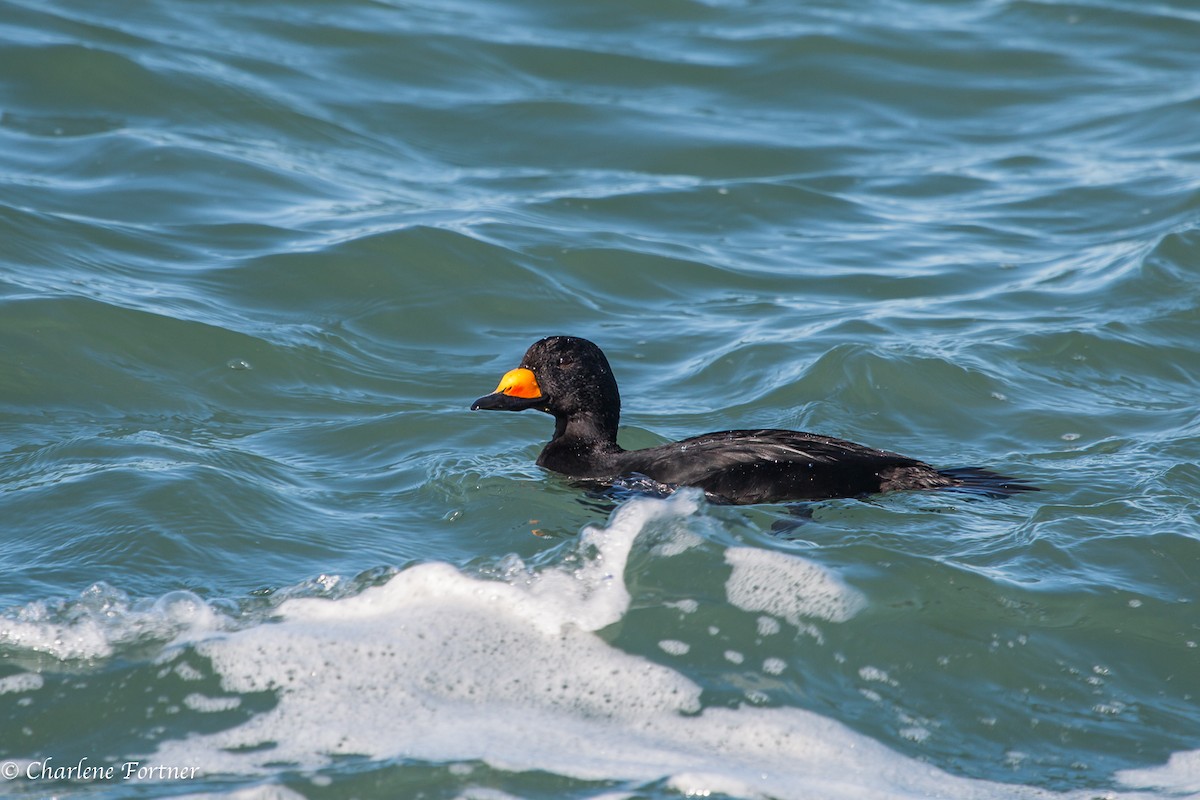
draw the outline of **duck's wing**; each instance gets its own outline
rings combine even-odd
[[[699,486],[715,499],[733,503],[749,503],[859,496],[896,488],[931,488],[947,485],[952,481],[924,463],[892,452],[874,449],[842,439],[797,431],[764,429],[756,430],[736,430],[707,434],[652,448],[622,454],[623,467],[627,472],[643,474],[657,481],[674,486]],[[902,474],[905,486],[893,485]]]

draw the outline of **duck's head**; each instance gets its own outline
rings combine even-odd
[[[606,357],[597,345],[585,339],[568,336],[553,336],[542,339],[529,347],[517,368],[506,373],[493,393],[480,398],[471,405],[471,409],[519,411],[533,408],[563,418],[579,415],[596,415],[615,432],[620,410],[620,398],[616,382]]]

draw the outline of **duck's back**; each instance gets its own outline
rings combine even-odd
[[[658,482],[674,486],[697,486],[714,499],[737,504],[852,497],[898,489],[925,489],[953,486],[957,481],[922,462],[892,452],[870,448],[852,442],[831,437],[790,430],[766,429],[722,431],[646,449],[624,452],[619,456],[622,473],[640,473]]]

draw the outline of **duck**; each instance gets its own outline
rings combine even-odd
[[[470,410],[539,411],[552,415],[555,422],[553,435],[537,457],[537,465],[573,480],[614,485],[623,480],[648,480],[666,492],[697,486],[712,503],[740,505],[859,498],[882,493],[913,490],[956,490],[1001,498],[1037,488],[981,467],[937,468],[914,458],[825,435],[785,429],[742,429],[713,432],[642,449],[626,450],[617,443],[621,404],[616,378],[605,354],[594,342],[575,336],[558,335],[544,338],[529,346],[518,366],[504,374],[494,391],[473,401]]]

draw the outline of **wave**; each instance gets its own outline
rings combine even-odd
[[[177,592],[141,605],[100,587],[54,616],[35,604],[0,624],[0,648],[46,652],[59,659],[109,658],[156,637],[161,646],[152,658],[160,674],[185,681],[181,704],[197,716],[239,711],[241,720],[215,732],[206,724],[159,743],[145,761],[196,768],[199,775],[272,782],[281,772],[316,773],[351,755],[385,763],[485,763],[502,772],[541,771],[580,780],[656,785],[690,796],[873,798],[952,796],[963,798],[1070,797],[1037,789],[959,777],[902,755],[828,717],[800,708],[713,704],[696,682],[670,665],[625,651],[611,641],[632,608],[627,566],[640,558],[680,559],[704,542],[692,529],[701,499],[686,491],[665,499],[639,498],[620,506],[607,527],[591,526],[545,565],[532,567],[514,556],[475,574],[442,562],[418,564],[385,576],[363,590],[328,580],[248,614],[206,603],[195,595]],[[728,571],[723,602],[766,636],[786,626],[800,634],[847,622],[867,606],[867,599],[830,569],[793,554],[730,545],[722,553]],[[1128,783],[1172,787],[1189,785],[1193,755],[1179,754],[1166,769],[1129,772]],[[33,695],[45,690],[40,674],[30,671],[5,677],[0,692]],[[689,648],[682,631],[662,631],[663,662]],[[765,659],[760,673],[767,678],[788,669],[781,659]],[[261,695],[274,699],[259,710],[239,708]],[[695,612],[696,600],[675,603],[682,616]]]

